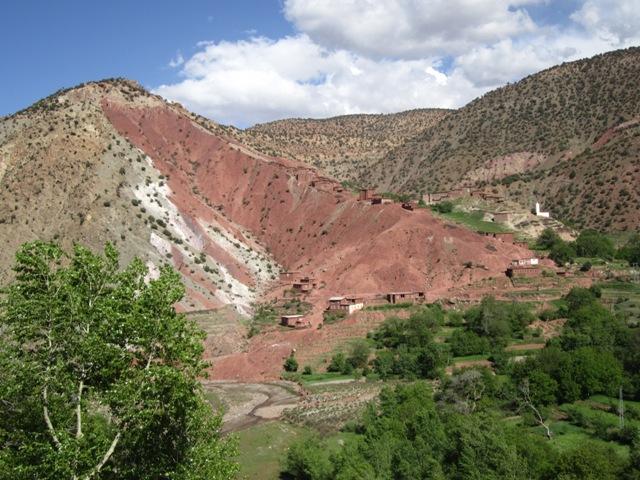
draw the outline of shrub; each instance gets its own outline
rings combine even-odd
[[[453,203],[449,201],[445,201],[441,202],[431,206],[431,209],[436,212],[441,213],[449,213],[453,211]]]
[[[287,372],[297,372],[297,371],[299,367],[297,360],[293,357],[293,352],[285,361],[283,365],[284,370]]]

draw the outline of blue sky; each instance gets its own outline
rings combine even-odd
[[[292,33],[293,29],[281,13],[281,2],[277,0],[244,0],[222,1],[191,0],[183,2],[164,0],[111,0],[102,2],[73,0],[17,0],[3,3],[0,19],[0,41],[3,46],[2,53],[3,72],[0,76],[0,115],[5,115],[23,108],[61,88],[72,86],[85,81],[117,76],[133,78],[150,87],[175,80],[179,73],[166,66],[179,50],[185,57],[194,53],[198,41],[233,41],[247,37],[247,32],[254,30],[259,34],[275,38]]]
[[[102,2],[72,0],[24,0],[5,2],[0,18],[3,70],[0,80],[0,115],[10,114],[57,90],[90,80],[119,76],[135,79],[151,90],[215,120],[243,127],[259,122],[288,117],[322,117],[352,113],[390,112],[422,107],[458,107],[490,90],[550,66],[611,50],[640,44],[640,11],[637,0],[192,0],[181,2],[162,0],[114,0]]]

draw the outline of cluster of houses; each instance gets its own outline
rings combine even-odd
[[[361,295],[352,295],[334,296],[329,298],[325,310],[327,312],[344,312],[344,315],[350,315],[359,310],[362,310],[367,304],[376,305],[390,304],[411,303],[422,303],[426,300],[425,291],[401,291],[397,292],[392,292],[370,296],[366,298]],[[285,314],[281,316],[281,325],[297,329],[308,328],[312,325],[310,321],[304,314]],[[310,283],[302,282],[305,287]]]

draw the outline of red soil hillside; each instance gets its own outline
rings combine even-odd
[[[36,239],[61,241],[67,249],[76,241],[98,250],[108,241],[116,244],[125,263],[135,256],[144,259],[152,272],[169,261],[181,272],[188,296],[179,308],[190,311],[232,306],[243,315],[251,314],[251,304],[281,296],[288,283],[281,274],[284,269],[317,278],[318,286],[306,300],[314,306],[310,318],[317,324],[328,297],[338,294],[375,294],[401,290],[425,290],[430,299],[446,295],[448,288],[502,275],[510,259],[530,254],[514,246],[484,237],[434,218],[427,210],[406,211],[397,204],[374,205],[357,201],[352,193],[342,190],[337,182],[304,163],[264,155],[245,145],[236,130],[210,122],[143,90],[133,82],[122,79],[91,83],[58,93],[0,122],[0,286],[11,278],[12,256],[21,243]],[[214,375],[218,378],[272,378],[278,375],[284,357],[295,348],[300,352],[326,352],[336,341],[362,328],[358,315],[343,325],[297,331],[275,331],[241,340],[243,327],[233,328],[233,319],[217,329],[229,338],[221,343],[210,337],[206,352],[215,359]]]
[[[333,191],[338,184],[309,167],[287,160],[264,157],[246,150],[232,140],[215,135],[169,107],[133,108],[123,103],[105,101],[102,105],[107,116],[119,132],[151,158],[155,167],[167,177],[172,201],[183,215],[207,222],[220,215],[251,232],[283,268],[313,275],[325,286],[326,297],[336,293],[371,293],[410,289],[437,291],[468,280],[472,272],[477,277],[501,275],[510,259],[523,253],[519,249],[443,223],[424,210],[406,211],[399,205],[373,205],[355,200],[351,194]],[[466,268],[467,262],[480,267]]]

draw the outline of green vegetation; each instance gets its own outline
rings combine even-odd
[[[283,365],[283,369],[287,372],[297,372],[299,367],[299,365],[292,352],[291,354],[285,361]]]
[[[475,231],[490,233],[496,233],[509,232],[509,229],[498,223],[490,222],[483,220],[484,213],[480,211],[476,211],[468,212],[460,210],[452,210],[439,212],[438,209],[442,209],[443,204],[449,204],[452,202],[442,202],[432,206],[433,211],[438,212],[438,214],[444,218],[463,225]],[[446,205],[445,210],[449,208]]]
[[[263,303],[254,305],[254,314],[249,324],[248,338],[258,334],[264,327],[272,325],[276,323],[278,318],[278,313],[274,305],[267,303]]]
[[[359,420],[344,427],[353,434],[345,439],[341,449],[329,449],[327,440],[313,436],[294,444],[288,452],[284,470],[293,479],[366,478],[435,478],[594,479],[636,479],[640,473],[640,388],[640,332],[627,326],[623,318],[600,304],[601,288],[575,288],[552,308],[539,315],[546,318],[568,318],[561,336],[548,341],[546,349],[534,351],[517,363],[503,347],[515,341],[523,342],[534,334],[527,328],[535,318],[530,305],[496,301],[490,297],[461,314],[444,312],[437,306],[425,306],[406,319],[388,318],[370,337],[376,344],[375,358],[369,363],[380,378],[437,379],[439,386],[435,392],[424,380],[383,389],[378,401],[369,405]],[[465,354],[464,360],[491,359],[496,376],[486,368],[466,368],[445,376],[441,369],[450,353]],[[625,397],[625,426],[621,427],[615,397],[621,386]],[[444,344],[434,343],[434,332],[449,324]]]
[[[591,269],[593,261],[600,263],[613,260],[615,257],[632,263],[640,251],[640,236],[632,236],[627,243],[617,251],[613,242],[607,235],[593,230],[585,230],[580,233],[575,242],[567,242],[561,239],[553,229],[547,227],[540,235],[536,243],[536,248],[549,251],[549,256],[556,264],[560,266],[577,261],[583,264],[581,270],[586,271]]]
[[[438,305],[421,308],[406,319],[402,319],[394,317],[388,318],[371,336],[377,349],[373,365],[373,371],[383,379],[394,377],[411,379],[422,378],[435,378],[444,366],[446,357],[446,347],[435,342],[434,334],[438,327],[444,323],[444,313]]]
[[[346,318],[346,311],[342,310],[328,310],[323,312],[323,323],[330,324],[338,322]]]
[[[232,478],[237,470],[234,442],[219,439],[220,418],[215,416],[205,398],[199,380],[204,372],[202,333],[193,322],[175,311],[173,305],[182,298],[184,291],[179,275],[169,267],[163,267],[157,280],[144,281],[149,271],[139,258],[121,270],[116,249],[107,244],[103,255],[97,255],[78,245],[70,255],[54,244],[35,242],[26,244],[16,253],[15,280],[3,293],[0,311],[0,478],[25,479],[95,478],[104,479],[170,478],[175,479]]]
[[[640,234],[634,234],[617,252],[617,258],[623,259],[629,262],[629,264],[633,264],[637,265],[640,264]]]
[[[237,435],[239,442],[239,462],[240,468],[239,477],[245,479],[277,479],[288,449],[293,443],[311,434],[308,429],[282,422],[276,421],[261,424],[239,431]]]
[[[344,375],[351,375],[357,371],[364,373],[366,373],[370,352],[370,347],[367,341],[363,339],[360,339],[353,342],[350,347],[348,355],[346,355],[342,352],[338,352],[331,358],[331,362],[327,368],[327,372],[340,373]]]
[[[401,302],[399,303],[391,304],[371,305],[364,307],[364,310],[369,311],[384,311],[402,309],[406,309],[414,307],[415,304],[408,302]]]

